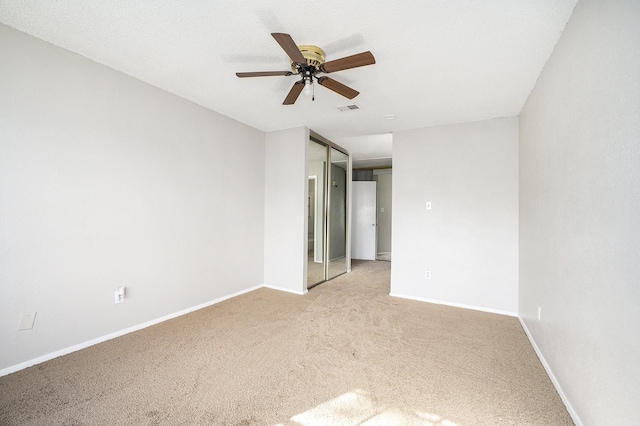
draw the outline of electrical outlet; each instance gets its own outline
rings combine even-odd
[[[427,201],[426,204],[426,210],[431,210],[432,206],[430,201]]]
[[[425,270],[425,279],[431,279],[431,271],[429,270]]]
[[[541,308],[538,304],[537,309],[537,320],[541,320]]]
[[[126,296],[126,292],[125,287],[120,287],[116,290],[115,295],[115,303],[118,304],[124,302],[125,296]]]

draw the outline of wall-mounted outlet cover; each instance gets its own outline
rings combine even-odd
[[[431,271],[429,270],[425,270],[425,279],[431,279]]]
[[[431,202],[429,201],[427,201],[426,204],[426,210],[431,210],[432,206]]]

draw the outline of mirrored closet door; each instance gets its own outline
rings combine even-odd
[[[329,202],[328,239],[329,243],[328,248],[328,270],[327,279],[333,278],[347,271],[346,250],[347,208],[347,179],[348,157],[347,155],[333,148],[330,148],[330,177]]]
[[[347,193],[348,155],[335,148],[313,138],[309,140],[308,153],[308,224],[307,289],[311,287],[346,272],[347,268]]]

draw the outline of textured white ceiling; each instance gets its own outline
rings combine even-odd
[[[403,0],[396,2],[372,0],[324,0],[320,2],[223,0],[93,0],[24,1],[0,0],[0,22],[101,63],[264,131],[305,126],[351,150],[359,159],[381,157],[379,137],[368,153],[365,135],[388,134],[397,130],[518,115],[571,14],[577,0]],[[295,76],[238,79],[236,71],[288,70],[288,57],[271,36],[272,32],[289,32],[297,44],[319,45],[327,54],[327,61],[370,50],[377,60],[375,65],[333,73],[331,77],[361,92],[352,102],[322,87],[316,87],[314,103],[302,94],[294,106],[283,106],[282,102],[295,80]],[[361,110],[341,112],[336,108],[355,103]],[[395,120],[384,119],[389,113],[397,116]]]

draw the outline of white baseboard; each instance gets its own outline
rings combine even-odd
[[[517,312],[513,312],[494,309],[470,305],[461,304],[448,302],[434,299],[424,298],[400,294],[394,293],[390,293],[389,296],[395,297],[418,301],[460,308],[473,310],[504,315],[508,316],[517,317]]]
[[[265,284],[263,287],[275,290],[291,293],[298,295],[304,295],[308,293],[308,292],[307,288],[302,291],[297,291],[282,287],[274,286]]]
[[[583,423],[574,409],[560,385],[553,372],[536,343],[532,335],[528,329],[522,317],[518,316],[518,318],[530,342],[549,377],[561,398],[571,417],[576,426],[583,426]]]
[[[151,326],[207,307],[221,302],[228,299],[250,292],[263,287],[261,284],[235,293],[218,298],[208,302],[167,315],[150,321],[121,330],[84,342],[41,356],[0,370],[0,377],[7,375],[46,361],[81,350],[99,343],[113,339]]]

